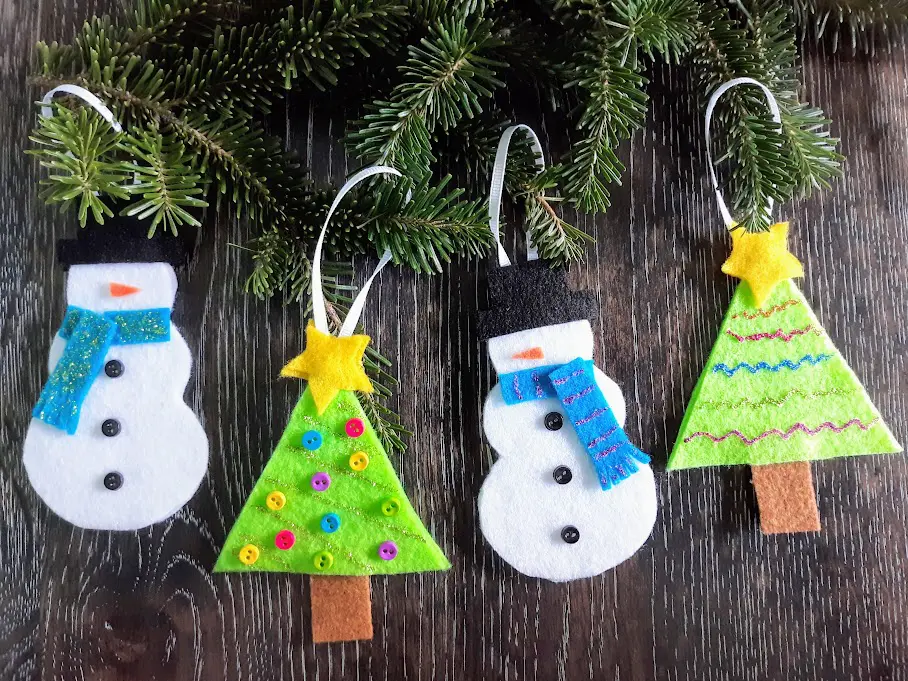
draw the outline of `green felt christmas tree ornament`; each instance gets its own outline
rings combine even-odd
[[[313,320],[308,324],[306,350],[283,368],[282,375],[307,380],[307,385],[274,452],[229,535],[215,567],[216,572],[289,572],[312,575],[311,588],[313,641],[321,642],[372,638],[372,627],[369,576],[447,570],[451,565],[420,520],[406,494],[382,445],[355,393],[373,391],[361,361],[370,338],[354,332],[372,281],[391,256],[387,253],[354,301],[337,337],[330,333],[319,271],[313,271]],[[400,174],[390,168],[372,167],[354,175],[338,194],[335,204],[359,181],[381,173]],[[332,206],[316,248],[314,270],[319,266],[324,235],[333,210]]]
[[[788,223],[777,223],[766,231],[750,233],[736,226],[722,198],[710,156],[710,170],[723,218],[731,231],[733,250],[722,271],[743,281],[736,290],[707,363],[693,393],[668,465],[670,469],[746,464],[751,466],[764,533],[819,531],[820,523],[809,461],[835,457],[900,452],[900,446],[850,367],[839,353],[791,278],[804,275],[802,265],[787,249]],[[779,122],[777,105],[769,90],[753,79],[743,78],[727,82],[712,95],[706,114],[707,145],[711,114],[718,97],[737,84],[757,85],[766,93],[775,122]]]

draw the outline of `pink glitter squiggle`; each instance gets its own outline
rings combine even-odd
[[[726,333],[740,342],[751,341],[757,341],[767,339],[780,339],[786,342],[790,342],[793,338],[813,332],[816,336],[822,333],[811,325],[802,329],[795,329],[787,333],[779,329],[773,333],[760,333],[744,336],[742,336],[730,330],[726,330]]]
[[[586,388],[563,399],[563,404],[568,405],[572,404],[576,400],[589,394],[594,390],[594,386],[590,386]]]
[[[848,421],[841,426],[837,426],[828,420],[815,429],[811,429],[805,424],[801,422],[796,423],[786,432],[776,429],[769,430],[752,439],[747,437],[738,430],[733,430],[719,437],[707,432],[698,431],[684,439],[684,443],[688,443],[698,437],[707,437],[714,443],[719,443],[734,436],[740,439],[747,447],[768,437],[775,435],[787,440],[797,432],[803,432],[809,435],[815,435],[825,430],[830,430],[836,433],[840,433],[853,426],[858,426],[862,431],[866,431],[879,421],[879,416],[865,424],[857,418]]]

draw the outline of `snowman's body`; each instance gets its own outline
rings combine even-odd
[[[498,553],[521,573],[554,581],[565,581],[599,574],[629,558],[647,540],[656,518],[656,496],[653,476],[649,466],[638,462],[638,470],[609,490],[602,490],[594,467],[557,398],[545,398],[509,405],[504,401],[500,383],[490,392],[484,407],[484,429],[489,442],[499,457],[482,485],[478,503],[482,533]],[[489,354],[499,375],[541,366],[567,363],[577,358],[592,359],[593,337],[589,321],[581,320],[513,333],[489,339]],[[624,426],[625,402],[618,386],[596,368],[596,381],[619,425]],[[565,527],[577,528],[580,539],[568,544],[561,535]],[[546,418],[559,413],[564,424],[555,431],[546,426]]]
[[[54,512],[74,525],[90,529],[129,530],[141,528],[167,518],[181,508],[192,496],[206,473],[209,447],[204,430],[182,398],[191,373],[191,352],[178,330],[171,322],[169,340],[163,342],[114,345],[109,348],[103,361],[119,365],[119,372],[102,370],[93,382],[83,402],[78,427],[73,435],[33,418],[26,437],[23,459],[32,486]],[[172,267],[165,263],[132,263],[128,264],[73,265],[67,279],[67,304],[96,312],[172,308],[178,284]],[[52,343],[48,367],[52,372],[64,351],[67,341],[58,335]],[[121,283],[138,290],[120,297],[110,295],[111,282]],[[104,435],[102,424],[113,419],[119,425],[117,435]],[[105,485],[105,477],[112,473],[120,475],[120,484],[115,490]]]

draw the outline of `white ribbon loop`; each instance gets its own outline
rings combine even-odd
[[[546,168],[541,144],[535,132],[528,126],[524,124],[518,124],[507,128],[503,133],[498,144],[495,161],[493,167],[488,206],[489,214],[489,225],[498,248],[499,266],[509,266],[511,262],[502,244],[500,236],[500,214],[509,145],[513,134],[518,130],[525,130],[531,140],[532,148],[537,157],[536,164],[540,173]],[[528,261],[538,259],[538,251],[532,243],[529,232],[527,232],[526,239]]]
[[[69,94],[80,98],[99,113],[111,126],[117,134],[122,132],[122,126],[115,118],[112,112],[99,98],[89,91],[79,86],[70,84],[62,84],[52,89],[45,94],[42,101],[41,115],[46,118],[53,117],[53,109],[50,105],[55,94],[62,93]]]
[[[705,135],[708,167],[720,212],[727,228],[731,228],[735,223],[721,193],[718,178],[715,170],[711,147],[711,137],[710,128],[712,117],[717,101],[725,92],[738,85],[747,84],[757,86],[762,90],[766,97],[773,121],[781,125],[781,118],[779,106],[771,91],[762,83],[752,78],[746,77],[740,77],[728,81],[719,86],[710,97],[705,114]],[[766,211],[767,215],[771,214],[774,202],[770,197],[767,201]]]
[[[313,319],[316,328],[323,333],[329,333],[326,306],[321,277],[321,257],[323,244],[331,218],[345,195],[356,185],[367,178],[381,174],[386,174],[401,177],[401,173],[393,168],[385,166],[371,166],[356,173],[348,179],[338,192],[329,209],[317,242],[312,265],[312,297]],[[375,278],[392,258],[392,252],[388,248],[383,254],[376,268],[352,303],[346,318],[339,332],[340,337],[353,335],[362,312],[368,293]]]

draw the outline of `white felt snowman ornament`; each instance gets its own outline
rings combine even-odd
[[[484,432],[498,457],[480,489],[478,505],[482,533],[498,554],[523,574],[559,582],[597,575],[628,559],[648,539],[656,517],[656,492],[648,457],[631,444],[624,433],[625,403],[619,387],[592,363],[594,342],[590,320],[598,317],[598,307],[592,294],[568,290],[565,271],[538,260],[531,246],[528,263],[511,264],[499,240],[498,225],[503,169],[508,140],[516,127],[502,137],[490,199],[490,223],[499,247],[499,266],[488,273],[490,309],[479,313],[479,334],[488,341],[488,352],[499,379],[486,400],[483,415]],[[537,140],[530,130],[538,156],[542,154]]]
[[[58,259],[67,270],[65,319],[51,346],[48,365],[49,377],[34,409],[24,445],[24,463],[32,486],[53,512],[74,525],[88,529],[135,530],[162,520],[176,512],[191,498],[206,473],[209,447],[204,430],[182,397],[191,372],[191,356],[187,344],[170,319],[178,284],[173,266],[184,261],[186,250],[181,241],[163,236],[146,239],[142,225],[122,219],[81,230],[78,239],[59,242]]]

